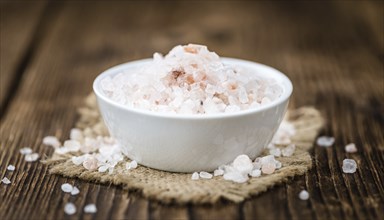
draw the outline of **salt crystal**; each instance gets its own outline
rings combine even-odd
[[[283,90],[281,85],[270,77],[260,75],[248,68],[240,68],[236,65],[225,64],[216,53],[210,52],[206,46],[190,44],[183,46],[180,45],[175,47],[165,56],[155,53],[153,56],[153,61],[130,73],[122,72],[112,77],[106,77],[101,80],[100,84],[104,94],[114,101],[127,106],[152,111],[181,114],[206,114],[229,113],[235,112],[251,108],[257,108],[265,104],[272,102],[280,96]]]
[[[224,170],[220,169],[216,169],[215,171],[214,169],[214,174],[212,175],[216,176],[220,176],[224,174]]]
[[[261,176],[261,170],[257,169],[253,170],[248,174],[252,177],[257,177]]]
[[[226,180],[232,181],[238,183],[243,183],[249,180],[248,175],[241,174],[240,172],[228,172],[223,175],[223,178]]]
[[[343,163],[342,169],[344,173],[355,173],[357,168],[357,164],[355,160],[351,159],[345,159],[344,158]]]
[[[71,128],[70,135],[70,139],[73,140],[79,141],[83,141],[84,137],[83,138],[83,134],[81,130],[77,128],[73,128],[72,130]]]
[[[275,163],[275,160],[274,155],[266,155],[268,156],[261,157],[260,160],[261,165],[263,165],[271,163]]]
[[[87,213],[95,213],[97,212],[97,208],[95,204],[89,204],[84,207],[84,212]]]
[[[22,155],[32,154],[31,153],[33,152],[31,148],[27,147],[23,147],[25,148],[22,148],[19,150]]]
[[[98,161],[95,156],[90,156],[86,158],[83,163],[83,167],[88,170],[92,171],[97,169],[98,167]]]
[[[198,172],[194,172],[191,177],[192,180],[198,180],[199,178],[199,173]]]
[[[281,152],[284,157],[289,157],[293,155],[295,151],[296,147],[294,144],[289,144],[289,145],[284,148],[283,148]]]
[[[39,154],[37,153],[33,153],[29,154],[26,154],[25,157],[25,161],[29,162],[33,162],[38,160],[39,156]]]
[[[81,146],[79,142],[75,140],[68,140],[64,142],[64,147],[68,149],[69,152],[74,152],[79,151]]]
[[[6,177],[4,177],[1,181],[2,183],[7,185],[11,183],[11,181]]]
[[[276,165],[273,161],[273,163],[268,162],[270,163],[263,164],[261,169],[262,173],[267,174],[272,174],[276,169]]]
[[[304,190],[302,190],[299,194],[299,198],[302,200],[308,200],[309,199],[309,195],[308,191]]]
[[[72,185],[68,183],[65,183],[61,185],[61,190],[64,192],[69,193],[73,191],[73,186]]]
[[[43,144],[54,147],[55,148],[57,148],[61,146],[61,144],[59,140],[58,141],[57,137],[53,136],[47,136],[43,138]]]
[[[210,179],[214,176],[213,175],[207,172],[203,171],[202,170],[199,174],[199,177],[205,179]]]
[[[237,169],[237,170],[243,174],[246,174],[253,170],[253,165],[251,159],[246,155],[240,155],[238,156],[237,156],[233,163],[233,167]]]
[[[317,144],[318,145],[322,147],[329,147],[333,145],[335,141],[335,138],[333,137],[326,136],[322,136],[318,138],[316,142]]]
[[[60,154],[65,154],[69,152],[69,149],[65,147],[60,147],[55,149],[55,153]]]
[[[71,190],[71,195],[76,195],[80,193],[80,190],[76,187],[74,185],[72,192]]]
[[[90,154],[83,154],[85,155],[78,156],[74,156],[71,158],[72,162],[76,165],[81,165],[86,159],[89,155]]]
[[[133,169],[137,168],[138,164],[137,161],[133,160],[132,161],[127,163],[126,165],[126,169],[129,169],[127,170],[132,169]]]
[[[355,144],[353,143],[351,143],[345,146],[345,151],[348,153],[353,153],[357,152],[357,149]]]
[[[281,150],[278,148],[272,148],[274,149],[270,149],[269,152],[270,154],[276,156],[276,157],[280,157],[281,155]]]
[[[76,213],[76,206],[72,203],[67,203],[64,208],[64,212],[68,215],[72,215]]]
[[[16,170],[15,169],[15,166],[13,165],[8,165],[7,170],[12,171]]]

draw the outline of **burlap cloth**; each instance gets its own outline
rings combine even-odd
[[[221,175],[208,180],[191,180],[191,174],[174,173],[161,171],[141,166],[135,169],[127,171],[125,168],[125,162],[117,165],[113,174],[103,173],[96,171],[89,171],[82,167],[74,165],[70,159],[72,155],[61,155],[55,154],[43,162],[50,166],[49,170],[51,174],[57,174],[69,177],[74,177],[88,181],[118,185],[131,192],[133,191],[138,192],[143,196],[147,198],[157,200],[164,203],[175,203],[179,204],[192,203],[215,203],[219,201],[228,200],[234,202],[240,202],[245,199],[263,192],[277,184],[287,181],[291,177],[303,174],[312,167],[312,159],[308,152],[312,147],[319,130],[323,125],[323,119],[318,111],[312,107],[304,107],[294,110],[289,110],[286,118],[296,127],[296,134],[292,139],[296,146],[296,150],[293,156],[289,157],[281,157],[277,158],[282,164],[282,168],[272,174],[250,179],[247,183],[240,184],[224,180]],[[86,100],[86,106],[79,109],[80,117],[76,127],[80,128],[89,133],[92,132],[96,135],[109,135],[98,112],[94,95],[90,95]],[[263,154],[268,154],[267,149]]]

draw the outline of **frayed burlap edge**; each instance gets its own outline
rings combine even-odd
[[[247,183],[239,184],[224,180],[221,176],[208,180],[191,180],[191,174],[173,173],[161,171],[141,166],[132,170],[126,170],[123,162],[116,166],[113,174],[103,173],[95,171],[89,171],[80,166],[76,166],[70,161],[71,155],[61,155],[55,154],[43,162],[50,166],[50,173],[62,175],[68,177],[75,177],[80,179],[94,182],[105,183],[116,185],[120,185],[128,191],[133,191],[138,192],[146,198],[155,200],[165,203],[173,203],[180,204],[191,203],[198,204],[207,203],[212,204],[220,201],[227,200],[237,203],[263,192],[277,184],[287,181],[291,177],[303,174],[311,168],[312,164],[312,159],[308,152],[312,147],[319,130],[323,125],[324,121],[319,112],[314,107],[304,107],[288,112],[288,120],[296,127],[296,133],[292,139],[296,146],[296,150],[293,156],[289,157],[279,157],[278,160],[283,164],[282,168],[270,175],[263,175],[257,178],[251,178]],[[105,133],[106,129],[100,124],[101,120],[93,96],[87,98],[87,107],[79,110],[81,116],[77,126],[84,129],[86,127],[92,127],[94,132],[96,126],[99,130],[95,133]],[[268,154],[265,150],[264,154]]]

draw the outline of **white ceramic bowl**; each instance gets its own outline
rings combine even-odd
[[[237,156],[241,154],[246,154],[251,158],[255,158],[267,146],[282,120],[287,108],[289,98],[292,92],[292,85],[290,81],[285,75],[273,68],[253,62],[230,58],[221,58],[224,63],[237,65],[255,70],[255,74],[259,74],[275,79],[283,88],[283,94],[276,100],[259,108],[227,114],[207,115],[189,115],[167,114],[131,108],[112,101],[103,92],[100,85],[100,81],[107,76],[113,76],[124,71],[144,65],[152,60],[147,59],[130,62],[113,67],[100,74],[94,81],[93,87],[103,119],[111,134],[121,145],[124,153],[129,157],[136,160],[141,164],[156,169],[177,172],[212,171],[221,165],[229,163]]]

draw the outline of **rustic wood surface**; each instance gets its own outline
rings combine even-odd
[[[0,219],[250,219],[384,219],[384,72],[383,68],[384,50],[384,1],[291,2],[211,1],[152,1],[148,2],[124,1],[57,1],[53,2],[1,1],[1,59],[0,102],[1,106],[0,151],[0,178],[7,177],[12,181],[11,185],[0,184]],[[40,163],[26,163],[17,150],[28,145],[41,155],[50,155],[53,151],[40,143],[45,135],[54,135],[64,139],[77,120],[76,109],[91,90],[92,81],[100,72],[114,65],[136,59],[150,57],[154,51],[166,52],[175,45],[189,42],[204,44],[221,55],[252,60],[276,67],[286,73],[294,83],[294,90],[291,106],[315,105],[327,118],[327,125],[321,133],[336,137],[336,146],[327,149],[316,147],[312,150],[314,168],[309,172],[256,197],[237,205],[226,202],[215,206],[199,205],[177,206],[163,204],[126,193],[120,187],[83,182],[79,180],[49,175],[47,167]],[[74,202],[78,208],[90,203],[96,203],[98,210],[97,215],[85,214],[81,209],[73,216],[64,215],[63,206],[68,201]],[[343,174],[341,168],[342,160],[347,157],[357,160],[359,170],[354,174]],[[60,185],[65,182],[74,183],[82,192],[76,197],[65,194],[60,190]],[[343,146],[350,142],[356,142],[359,153],[346,155]],[[304,188],[308,190],[311,197],[307,202],[299,200],[297,194]],[[5,171],[9,163],[17,167],[14,172]]]

